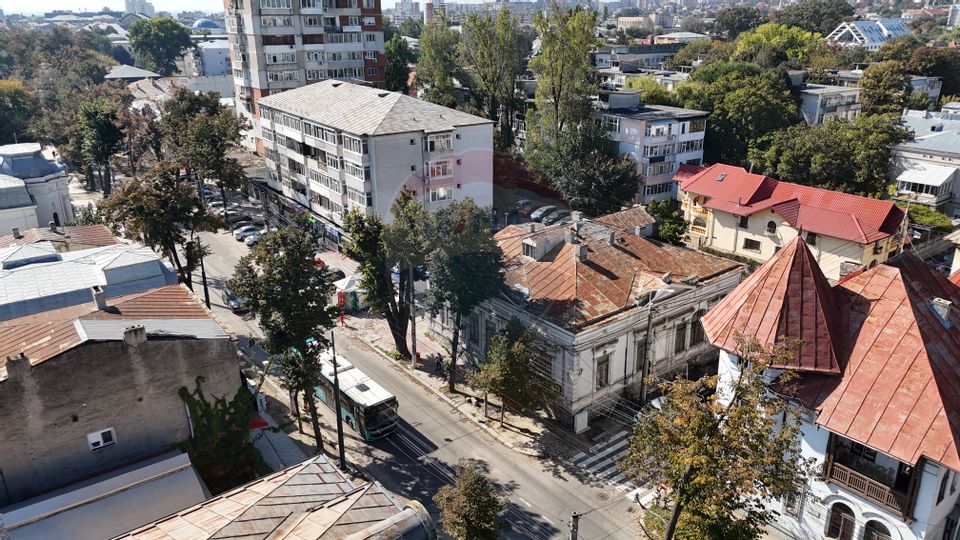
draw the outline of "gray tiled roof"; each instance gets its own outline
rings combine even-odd
[[[23,179],[37,178],[59,173],[63,171],[63,166],[47,159],[42,153],[41,145],[37,143],[20,143],[0,146],[0,174],[8,175]]]
[[[259,99],[260,105],[279,110],[325,126],[358,135],[380,135],[418,131],[430,132],[449,131],[457,127],[493,123],[489,120],[398,93],[331,79],[275,94]]]
[[[109,73],[103,78],[108,79],[134,79],[155,78],[159,77],[159,74],[133,66],[125,65],[118,65],[111,68]]]

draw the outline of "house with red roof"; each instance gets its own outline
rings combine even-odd
[[[767,260],[794,238],[802,237],[809,246],[817,262],[827,279],[835,282],[843,276],[860,269],[872,267],[901,251],[906,214],[892,202],[781,181],[731,165],[716,164],[705,168],[683,165],[674,178],[679,184],[681,210],[688,223],[687,241],[691,246],[734,255],[761,262]]]
[[[788,370],[798,375],[787,384],[772,382],[771,389],[802,407],[800,450],[804,457],[813,459],[818,471],[798,491],[782,500],[767,501],[770,508],[781,514],[775,525],[778,537],[802,539],[882,540],[957,539],[960,516],[960,345],[960,289],[908,251],[831,286],[816,261],[816,252],[801,238],[795,237],[701,318],[707,341],[720,349],[718,399],[728,396],[743,363],[742,336],[765,345],[796,343],[793,356],[770,369],[771,380]]]

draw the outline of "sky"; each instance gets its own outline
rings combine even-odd
[[[104,6],[121,12],[125,6],[123,0],[0,0],[0,8],[7,14],[19,13],[40,15],[45,12],[57,10],[90,11],[100,11]],[[151,0],[156,11],[167,11],[175,14],[181,11],[188,11],[199,10],[208,12],[223,11],[223,0]],[[396,0],[383,0],[382,4],[384,8],[392,8]]]

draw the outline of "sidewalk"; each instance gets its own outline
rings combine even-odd
[[[411,369],[409,360],[395,360],[388,353],[396,348],[385,319],[366,313],[346,317],[346,326],[338,330],[366,343],[382,354],[397,370],[432,392],[505,446],[523,454],[534,457],[568,457],[590,446],[542,417],[532,417],[505,412],[503,428],[499,423],[500,401],[494,396],[489,396],[489,419],[483,416],[483,395],[465,383],[462,366],[458,367],[457,389],[454,394],[447,393],[447,378],[436,372],[433,357],[438,354],[444,358],[446,368],[450,355],[446,347],[425,335],[430,321],[423,317],[417,317],[417,351],[422,359],[416,370]]]
[[[260,450],[264,459],[273,470],[278,470],[304,461],[308,456],[280,427],[274,418],[266,412],[258,413],[261,418],[270,425],[266,427],[254,430],[252,434],[256,448]]]

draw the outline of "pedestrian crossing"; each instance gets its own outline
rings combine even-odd
[[[600,480],[615,487],[617,491],[623,492],[628,500],[645,502],[652,499],[654,494],[653,490],[643,487],[638,487],[632,482],[620,471],[619,462],[627,455],[629,448],[629,437],[631,430],[623,429],[585,451],[577,454],[570,459],[570,463],[575,467],[584,469]]]

